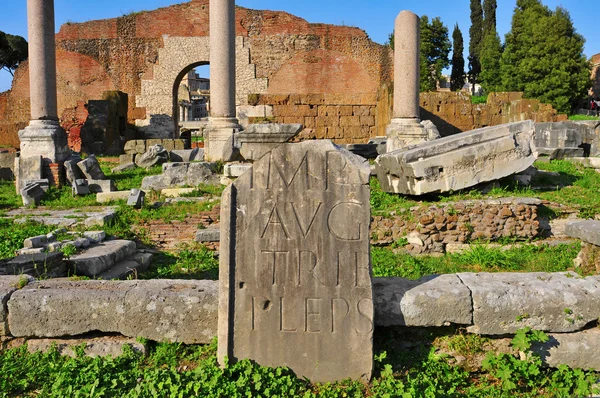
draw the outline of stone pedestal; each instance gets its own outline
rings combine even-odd
[[[20,157],[25,158],[36,156],[42,156],[44,164],[59,163],[64,162],[70,154],[67,142],[67,137],[64,130],[57,121],[49,120],[31,120],[28,127],[18,132],[20,143]]]
[[[412,145],[418,144],[427,141],[428,136],[427,132],[417,119],[409,118],[394,118],[387,127],[386,134],[388,138],[386,151],[391,152]]]
[[[205,130],[206,137],[205,148],[205,159],[208,161],[215,161],[219,160],[226,161],[231,161],[235,159],[239,151],[234,145],[234,135],[243,129],[238,123],[237,118],[210,118],[207,126]]]

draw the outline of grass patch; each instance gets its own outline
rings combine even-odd
[[[448,254],[442,257],[425,256],[419,257],[414,257],[406,253],[395,254],[388,248],[372,247],[373,275],[377,277],[402,277],[415,280],[428,275],[441,274],[449,274],[463,272],[551,272],[576,271],[573,266],[573,260],[578,254],[581,248],[581,243],[573,243],[554,246],[542,245],[537,246],[529,245],[522,245],[506,250],[488,247],[484,245],[472,245],[470,250],[459,254]]]
[[[488,96],[486,95],[482,95],[484,96],[471,96],[471,100],[472,104],[486,104]]]
[[[176,279],[204,279],[217,280],[219,263],[215,252],[209,250],[204,246],[197,243],[191,244],[183,244],[176,253],[162,253],[154,257],[151,268],[140,276],[140,279],[153,279],[157,278]]]
[[[573,121],[577,121],[596,120],[600,120],[600,117],[583,115],[571,115],[567,118],[570,120]]]
[[[19,396],[70,397],[74,396],[155,397],[404,397],[547,397],[588,396],[597,389],[591,388],[597,377],[597,373],[566,368],[552,369],[543,368],[539,358],[529,350],[530,341],[543,341],[546,335],[525,330],[513,340],[513,345],[522,347],[526,354],[525,361],[506,354],[489,353],[485,370],[477,374],[449,364],[451,357],[438,354],[432,345],[424,344],[409,349],[403,348],[393,330],[383,330],[375,334],[376,353],[374,374],[371,382],[349,381],[327,384],[314,384],[298,378],[288,368],[266,368],[246,360],[220,367],[216,358],[216,342],[206,346],[191,346],[163,343],[148,343],[148,355],[143,357],[126,346],[123,355],[118,357],[85,357],[80,347],[76,358],[60,356],[54,347],[47,353],[28,353],[26,346],[0,351],[0,396]]]
[[[12,219],[8,219],[0,218],[0,259],[10,258],[15,256],[15,251],[19,249],[23,248],[23,241],[27,238],[40,235],[44,235],[50,232],[56,228],[56,226],[50,226],[32,222],[26,222],[22,224],[14,224]]]

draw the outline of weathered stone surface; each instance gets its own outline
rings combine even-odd
[[[130,154],[134,155],[138,154],[142,154],[146,152],[146,141],[144,140],[130,140],[126,142],[124,146],[124,150],[125,154]]]
[[[584,152],[582,146],[589,130],[588,126],[569,121],[561,122],[535,123],[535,127],[534,144],[539,158],[545,156],[551,159],[562,159],[566,157],[583,156]]]
[[[587,243],[594,244],[592,245],[600,246],[600,221],[592,220],[579,220],[567,223],[565,227],[565,234],[570,237],[579,239]]]
[[[88,180],[84,179],[78,179],[73,181],[72,188],[72,194],[73,196],[82,195],[86,195],[90,193],[90,186],[89,188]]]
[[[135,169],[137,166],[132,162],[128,163],[122,164],[116,167],[111,169],[112,173],[120,173],[124,171],[127,171]]]
[[[566,365],[572,368],[595,370],[600,369],[600,357],[597,352],[600,348],[600,328],[594,328],[579,332],[564,334],[548,334],[549,340],[545,343],[532,343],[532,351],[540,355],[541,359],[550,367],[557,367],[561,365]]]
[[[34,279],[30,276],[26,275],[21,275],[17,276],[0,276],[0,336],[4,336],[8,335],[8,316],[7,303],[13,292],[22,287]]]
[[[169,189],[165,189],[161,190],[161,195],[162,195],[169,198],[177,198],[185,194],[189,194],[195,191],[197,189],[195,188],[173,188]]]
[[[149,168],[153,166],[163,164],[169,160],[168,151],[160,145],[155,145],[148,148],[148,151],[140,155],[136,156],[135,160],[136,166],[144,168]]]
[[[218,282],[210,281],[150,280],[144,281],[90,281],[49,280],[30,284],[25,288],[13,293],[8,303],[9,316],[8,321],[11,334],[16,337],[56,337],[77,335],[93,331],[110,332],[117,332],[130,337],[141,337],[157,341],[169,341],[190,344],[209,343],[216,334],[218,308],[217,304]]]
[[[25,239],[23,243],[23,247],[26,248],[40,248],[44,246],[48,241],[47,236],[45,235],[40,235],[38,236],[30,237]]]
[[[85,231],[84,233],[83,231],[84,238],[85,237],[94,243],[98,243],[102,242],[106,238],[106,234],[105,231]]]
[[[108,192],[112,192],[117,190],[114,184],[113,180],[104,179],[100,180],[88,179],[88,185],[90,193]]]
[[[41,200],[45,193],[45,191],[42,187],[40,183],[34,182],[26,182],[24,186],[20,191],[21,197],[22,195],[23,205],[26,207],[39,204]]]
[[[132,206],[137,209],[140,209],[143,205],[144,204],[145,192],[141,190],[137,189],[132,189],[129,196],[127,200],[127,204],[128,206]]]
[[[123,346],[129,346],[134,352],[145,355],[146,351],[145,345],[139,342],[135,338],[119,336],[103,336],[99,337],[77,338],[55,339],[27,339],[27,348],[30,353],[38,352],[47,352],[54,347],[60,355],[68,356],[73,358],[77,357],[76,348],[83,346],[83,350],[86,355],[92,357],[99,357],[110,356],[115,358],[123,354]]]
[[[524,170],[533,164],[535,157],[531,147],[534,129],[532,120],[479,129],[447,137],[413,146],[382,155],[376,161],[378,178],[384,191],[397,193],[418,195],[430,192],[456,190],[466,188],[482,182],[495,180]]]
[[[120,165],[124,165],[132,163],[134,163],[135,157],[137,155],[133,154],[129,154],[125,153],[127,154],[121,154],[119,157],[119,161]]]
[[[297,144],[282,144],[253,164],[252,170],[244,174],[225,191],[222,200],[220,274],[219,359],[227,356],[231,359],[250,358],[260,364],[270,366],[286,365],[301,377],[307,377],[313,381],[329,381],[350,378],[369,378],[372,370],[373,299],[370,272],[369,235],[369,167],[365,160],[334,145],[329,141],[308,141]]]
[[[377,150],[379,145],[374,143],[369,144],[351,144],[345,145],[346,149],[351,152],[367,159],[375,159],[379,154]]]
[[[422,327],[439,326],[454,324],[470,325],[472,321],[472,308],[469,290],[456,275],[436,275],[425,277],[418,280],[410,280],[402,278],[374,278],[373,286],[375,297],[375,323],[380,326],[418,326]]]
[[[147,270],[147,266],[145,264],[141,264],[135,261],[129,259],[125,259],[115,264],[110,268],[102,273],[98,274],[97,278],[105,280],[122,280],[126,279],[131,275],[137,276],[138,274]]]
[[[77,156],[72,156],[65,160],[64,164],[66,176],[67,181],[72,184],[79,179],[85,179],[86,177],[78,167],[78,163],[82,161],[81,157]]]
[[[252,164],[246,163],[228,163],[224,165],[223,172],[224,176],[231,178],[235,178],[240,177],[244,173],[249,170],[252,166]]]
[[[192,149],[184,150],[185,149],[177,150],[172,150],[169,152],[170,160],[173,162],[181,162],[202,161],[204,158],[204,148],[196,148]]]
[[[205,229],[201,229],[196,232],[196,236],[195,240],[200,243],[207,242],[219,242],[220,240],[220,229],[214,228],[207,228]]]
[[[106,178],[105,174],[102,171],[96,157],[92,154],[87,158],[82,161],[78,162],[77,165],[87,180],[105,180]]]
[[[127,200],[129,196],[130,192],[131,191],[115,191],[111,192],[101,192],[96,194],[96,201],[99,203],[107,203],[112,201],[123,200]]]
[[[201,162],[195,163],[182,162],[180,163],[168,163],[163,165],[163,173],[159,175],[144,177],[141,188],[144,190],[155,190],[159,191],[165,189],[186,185],[195,187],[202,183],[208,183],[214,174],[214,163]]]
[[[568,160],[571,162],[583,165],[584,167],[589,168],[600,169],[600,158],[584,157],[575,157]]]
[[[63,254],[60,252],[55,252],[53,253],[44,253],[20,255],[8,261],[4,266],[0,268],[0,274],[10,274],[12,275],[27,274],[37,278],[42,277],[51,277],[66,276],[66,268],[63,262]]]
[[[287,142],[298,134],[303,128],[302,124],[277,124],[269,123],[267,124],[250,124],[246,129],[235,136],[237,143],[240,148],[240,152],[244,159],[251,161],[258,160],[269,151],[283,143]]]
[[[596,277],[581,278],[575,273],[461,273],[457,275],[471,291],[473,303],[473,325],[467,329],[472,333],[494,335],[512,333],[524,327],[551,332],[562,333],[580,330],[590,322],[600,318],[600,284]]]
[[[16,186],[17,193],[20,193],[20,191],[25,185],[26,181],[37,180],[42,179],[42,168],[43,162],[41,156],[33,156],[31,157],[19,157],[15,159],[15,164]]]
[[[0,153],[0,180],[7,180],[11,181],[15,179],[15,165],[16,153],[11,153],[5,152],[7,153]]]
[[[135,242],[124,240],[112,240],[97,244],[82,253],[71,256],[67,261],[67,264],[75,274],[94,277],[110,268],[115,264],[123,260],[134,253],[136,248]]]

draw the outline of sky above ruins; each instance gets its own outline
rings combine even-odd
[[[267,9],[288,12],[312,22],[319,22],[358,27],[366,31],[374,42],[385,43],[393,29],[395,16],[403,9],[408,9],[420,15],[427,15],[431,18],[439,16],[450,31],[451,35],[454,24],[458,24],[465,38],[466,46],[468,50],[469,8],[469,0],[300,0],[296,1],[266,0],[236,0],[237,5],[254,9]],[[175,4],[185,2],[181,0],[127,0],[116,1],[110,0],[55,0],[56,30],[65,22],[77,22],[118,17],[135,11],[150,10]],[[600,52],[600,43],[596,21],[596,15],[590,8],[590,0],[541,0],[552,9],[561,5],[569,11],[577,31],[586,38],[585,54],[589,57]],[[0,15],[0,30],[27,38],[26,1],[4,1]],[[498,0],[497,20],[499,33],[502,39],[510,27],[510,23],[516,0]],[[12,78],[8,72],[0,70],[0,92],[10,88]]]

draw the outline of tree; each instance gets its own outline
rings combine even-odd
[[[576,32],[568,11],[560,7],[553,11],[541,4],[540,0],[518,0],[513,16],[511,30],[506,36],[505,50],[501,58],[501,73],[503,89],[513,91],[523,91],[526,98],[536,98],[543,102],[552,104],[554,108],[561,112],[569,112],[587,95],[587,91],[591,85],[590,66],[583,52],[585,41],[583,37]]]
[[[480,54],[481,44],[483,40],[483,12],[481,0],[470,0],[470,14],[471,26],[469,30],[470,39],[469,46],[469,79],[472,85],[473,93],[475,89],[475,85],[478,81],[481,69],[480,60]]]
[[[482,87],[485,92],[500,91],[502,84],[500,66],[500,60],[502,53],[502,44],[496,30],[496,13],[497,5],[496,0],[484,0],[483,5],[484,16],[483,25],[483,40],[481,44],[480,55],[480,71],[479,80]]]
[[[455,24],[452,37],[453,39],[452,72],[451,73],[451,91],[457,91],[461,90],[464,84],[465,80],[465,74],[464,67],[465,65],[463,53],[464,51],[464,42],[462,33],[459,28],[458,24]]]
[[[448,28],[444,25],[439,17],[435,17],[430,21],[426,15],[420,18],[421,42],[421,46],[420,50],[421,58],[421,68],[420,87],[421,91],[435,91],[437,84],[441,77],[442,70],[450,65],[449,56],[451,45],[449,38]]]
[[[23,37],[4,33],[5,32],[0,31],[0,69],[6,69],[12,76],[14,71],[22,61],[26,60],[28,56],[28,46],[27,42]]]

